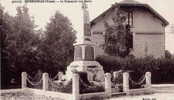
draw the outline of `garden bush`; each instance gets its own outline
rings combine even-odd
[[[88,81],[87,77],[87,73],[85,72],[79,72],[80,80],[80,93],[83,93],[81,94],[86,93],[91,93],[100,92],[104,92],[104,87],[102,86],[96,85]]]
[[[100,92],[104,92],[104,88],[103,86],[99,86],[91,83],[91,82],[88,81],[87,77],[87,73],[83,72],[77,72],[79,75],[80,76],[79,81],[79,85],[80,93],[91,93]],[[68,82],[66,81],[57,83],[52,81],[52,82],[49,83],[49,89],[50,91],[54,91],[68,93],[72,93],[72,80],[68,81]]]
[[[72,81],[71,79],[68,83],[64,84],[62,83],[64,82],[60,83],[54,83],[56,82],[49,83],[49,87],[48,90],[51,91],[61,92],[66,93],[72,93]]]
[[[158,58],[156,59],[151,56],[150,56],[143,58],[137,58],[129,57],[123,58],[111,56],[107,56],[101,55],[103,56],[99,56],[95,59],[102,65],[103,65],[105,73],[106,72],[111,72],[121,70],[127,71],[131,71],[131,75],[132,79],[137,80],[143,75],[147,72],[152,72],[152,83],[174,83],[174,77],[173,79],[174,73],[174,58]]]

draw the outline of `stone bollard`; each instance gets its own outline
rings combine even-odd
[[[110,73],[106,73],[105,76],[105,92],[107,96],[107,97],[111,97],[112,93],[111,88],[111,74]]]
[[[27,73],[26,72],[22,72],[22,76],[21,74],[22,78],[22,84],[21,82],[22,86],[21,85],[22,89],[26,88],[27,86]]]
[[[49,76],[48,78],[48,73],[44,73],[42,74],[43,84],[43,89],[44,91],[48,90],[48,80]]]
[[[146,85],[149,89],[151,86],[151,72],[146,72],[145,76],[146,80]]]
[[[79,83],[79,77],[78,73],[73,72],[72,83],[72,90],[73,100],[80,100],[80,91],[79,88],[80,90]]]
[[[123,90],[124,92],[128,92],[129,90],[129,73],[128,72],[124,72],[123,75]]]

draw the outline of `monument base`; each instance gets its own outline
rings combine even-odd
[[[67,80],[70,80],[72,77],[72,70],[76,70],[80,72],[87,72],[88,80],[91,81],[96,81],[100,82],[104,81],[104,73],[103,66],[102,66],[96,61],[74,61],[67,67],[66,76]]]

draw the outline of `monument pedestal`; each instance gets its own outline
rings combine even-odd
[[[70,80],[72,77],[72,70],[76,70],[80,72],[86,72],[88,77],[88,80],[91,81],[104,81],[104,74],[103,67],[96,61],[73,61],[67,68],[66,74],[67,80]]]
[[[82,40],[75,44],[74,45],[75,52],[74,53],[74,60],[67,68],[66,74],[67,80],[73,79],[72,78],[72,73],[73,70],[77,70],[79,72],[85,72],[87,73],[88,81],[97,81],[101,82],[104,81],[104,74],[103,67],[94,59],[95,57],[95,48],[94,44],[95,45],[91,40],[90,22],[89,19],[89,13],[87,9],[86,1],[85,0],[82,2],[83,18],[83,26],[84,30]]]

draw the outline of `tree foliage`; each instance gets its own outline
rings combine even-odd
[[[2,23],[1,22],[1,27],[2,39],[1,37],[2,45],[1,44],[2,52],[2,75],[2,79],[4,83],[1,85],[7,85],[10,83],[11,79],[15,79],[18,84],[20,79],[20,73],[23,71],[29,71],[35,66],[32,66],[33,62],[34,62],[33,57],[35,56],[30,55],[33,49],[36,45],[39,40],[36,34],[34,34],[34,26],[35,28],[34,22],[31,18],[28,13],[28,8],[24,6],[22,7],[17,7],[17,15],[14,17],[11,16],[7,13],[3,12],[3,10],[1,6],[2,15],[1,19]],[[10,77],[5,77],[8,76]]]
[[[51,17],[49,22],[46,27],[45,36],[42,43],[39,48],[43,53],[46,58],[47,59],[44,59],[46,65],[44,66],[48,68],[53,68],[53,69],[65,71],[66,67],[73,59],[73,52],[74,52],[73,48],[73,44],[75,41],[75,32],[72,27],[72,25],[68,19],[69,18],[67,18],[57,11],[54,16]]]
[[[172,58],[172,54],[167,50],[165,50],[165,58],[170,59]]]
[[[128,28],[129,27],[125,25],[126,19],[127,21],[127,16],[125,12],[122,10],[118,8],[116,8],[113,14],[112,19],[112,20],[114,23],[113,25],[109,25],[105,20],[105,28],[106,26],[105,35],[105,39],[104,48],[105,52],[109,54],[110,55],[115,56],[119,56],[124,57],[129,54],[130,50],[130,46],[131,40],[130,32],[131,31],[127,30]]]
[[[51,18],[49,23],[47,25],[45,33],[41,30],[35,30],[36,26],[34,23],[34,19],[29,14],[29,9],[25,6],[21,7],[17,7],[17,14],[14,16],[10,16],[8,13],[4,12],[4,8],[0,5],[0,24],[1,42],[1,47],[2,51],[1,56],[2,65],[1,69],[2,81],[1,80],[2,87],[0,88],[12,88],[10,83],[16,83],[16,85],[20,85],[21,76],[21,72],[25,71],[29,74],[34,77],[38,70],[40,70],[44,72],[48,72],[52,75],[56,75],[54,74],[61,70],[63,71],[65,70],[67,65],[73,60],[73,44],[75,40],[75,32],[73,29],[71,24],[68,19],[58,12],[52,17]]]

